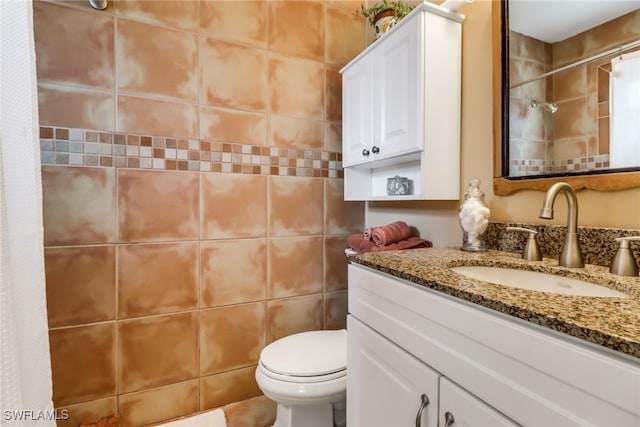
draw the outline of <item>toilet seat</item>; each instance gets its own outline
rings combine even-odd
[[[328,330],[305,332],[291,335],[271,343],[262,350],[260,356],[260,366],[264,374],[274,379],[287,382],[308,383],[328,381],[346,376],[346,330]]]

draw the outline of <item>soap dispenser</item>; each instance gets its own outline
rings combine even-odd
[[[634,237],[624,237],[613,239],[620,244],[619,245],[617,251],[612,260],[610,268],[611,273],[624,276],[638,276],[638,266],[629,245],[631,241],[640,241],[640,236],[636,236]]]

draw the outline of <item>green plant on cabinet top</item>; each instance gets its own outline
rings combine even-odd
[[[364,16],[372,27],[375,29],[376,37],[379,37],[390,29],[399,21],[406,16],[413,10],[414,6],[410,6],[402,1],[396,1],[384,0],[381,2],[369,7],[365,7],[365,3],[361,4],[360,9],[356,10],[356,14]]]

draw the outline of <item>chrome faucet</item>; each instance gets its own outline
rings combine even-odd
[[[577,232],[578,204],[576,194],[572,187],[565,182],[560,182],[551,186],[547,192],[544,201],[539,217],[545,219],[553,219],[553,204],[558,193],[564,192],[568,203],[568,213],[566,238],[559,258],[559,265],[567,267],[578,268],[584,267],[584,263]]]

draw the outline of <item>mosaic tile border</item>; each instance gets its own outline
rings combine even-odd
[[[542,159],[532,160],[512,160],[510,163],[510,176],[526,176],[534,174],[540,174],[540,172],[549,173],[560,173],[590,171],[600,169],[609,169],[609,154],[604,154],[592,156],[554,161],[540,160]]]
[[[40,126],[41,163],[75,166],[126,168],[234,173],[266,175],[337,178],[343,178],[342,153],[329,151],[294,149],[274,146],[266,146],[169,137],[134,134],[62,127]]]

